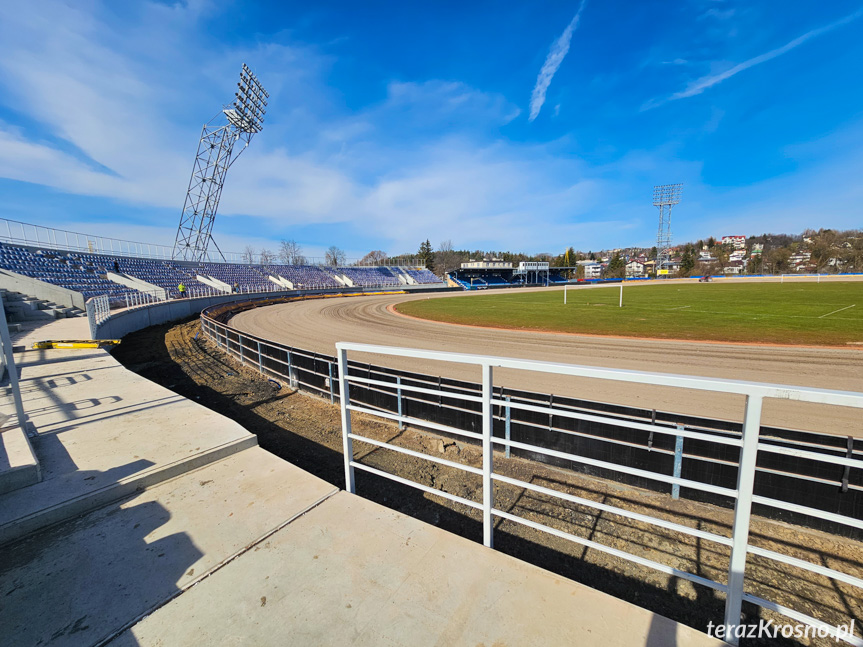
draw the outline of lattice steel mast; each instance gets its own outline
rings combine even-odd
[[[203,128],[172,254],[173,259],[200,261],[210,260],[208,248],[212,241],[222,260],[226,260],[212,238],[211,233],[227,171],[249,144],[253,136],[261,131],[269,95],[247,65],[243,64],[234,102],[206,124]],[[235,143],[243,141],[242,149],[234,153]],[[228,122],[218,126],[222,114]]]
[[[679,203],[683,184],[655,185],[653,191],[653,205],[659,208],[659,223],[656,246],[657,252],[655,270],[658,276],[663,267],[670,260],[672,236],[671,231],[671,218],[673,206]]]

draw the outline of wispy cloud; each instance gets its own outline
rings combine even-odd
[[[691,82],[686,88],[663,99],[654,99],[644,104],[642,110],[650,109],[671,101],[690,97],[700,94],[706,90],[742,72],[755,66],[769,61],[789,52],[810,40],[825,34],[858,19],[863,16],[863,9],[860,9],[832,23],[812,30],[792,40],[784,45],[740,63],[721,73],[706,75]]]
[[[531,95],[529,121],[534,121],[539,114],[546,98],[546,92],[553,78],[569,50],[572,35],[577,27],[587,0],[582,0],[577,12],[562,34],[552,45],[545,61],[540,71]]]

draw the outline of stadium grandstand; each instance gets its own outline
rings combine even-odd
[[[574,268],[551,268],[548,262],[520,262],[517,268],[511,263],[497,259],[485,259],[478,261],[473,260],[461,264],[461,268],[448,273],[446,278],[449,285],[467,290],[494,288],[537,286],[544,286],[558,284],[565,284],[571,281],[565,275],[569,269],[574,276]]]
[[[0,282],[8,289],[27,293],[27,280],[50,285],[80,295],[79,307],[90,298],[106,296],[111,308],[129,306],[130,297],[144,293],[158,300],[181,298],[179,286],[183,284],[186,295],[193,295],[199,290],[246,293],[271,291],[336,289],[349,287],[368,288],[444,287],[444,282],[423,266],[346,266],[271,264],[262,265],[245,262],[199,262],[140,256],[135,251],[151,249],[149,245],[138,243],[125,244],[131,253],[101,253],[92,249],[94,240],[102,242],[109,240],[82,234],[72,234],[74,240],[82,239],[88,241],[87,251],[63,248],[51,242],[34,242],[15,240],[0,240],[0,269],[6,280]],[[52,231],[47,240],[70,240],[69,232],[58,232],[39,227],[43,231]],[[38,283],[29,283],[35,288],[30,292],[39,292]],[[125,241],[113,241],[119,249]],[[60,304],[71,308],[72,303]]]

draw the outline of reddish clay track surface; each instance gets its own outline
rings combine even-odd
[[[604,367],[703,376],[863,392],[863,352],[859,349],[765,346],[602,337],[467,327],[403,317],[388,307],[402,301],[430,298],[421,294],[318,299],[266,307],[240,313],[230,321],[235,329],[298,348],[333,355],[336,341],[344,341],[532,359]],[[496,370],[494,383],[521,389],[738,421],[742,420],[743,402],[741,397],[661,387],[558,377],[544,374]],[[763,424],[788,428],[863,437],[863,416],[857,411],[786,401],[765,401]],[[350,358],[406,370],[479,382],[479,368],[438,362],[425,362],[404,358],[351,354]],[[464,292],[433,295],[466,297]],[[466,298],[483,298],[482,292]]]

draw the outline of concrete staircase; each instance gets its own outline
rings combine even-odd
[[[83,311],[78,308],[61,305],[53,302],[5,289],[0,289],[7,314],[8,321],[13,322],[38,321],[46,321],[85,315]]]

